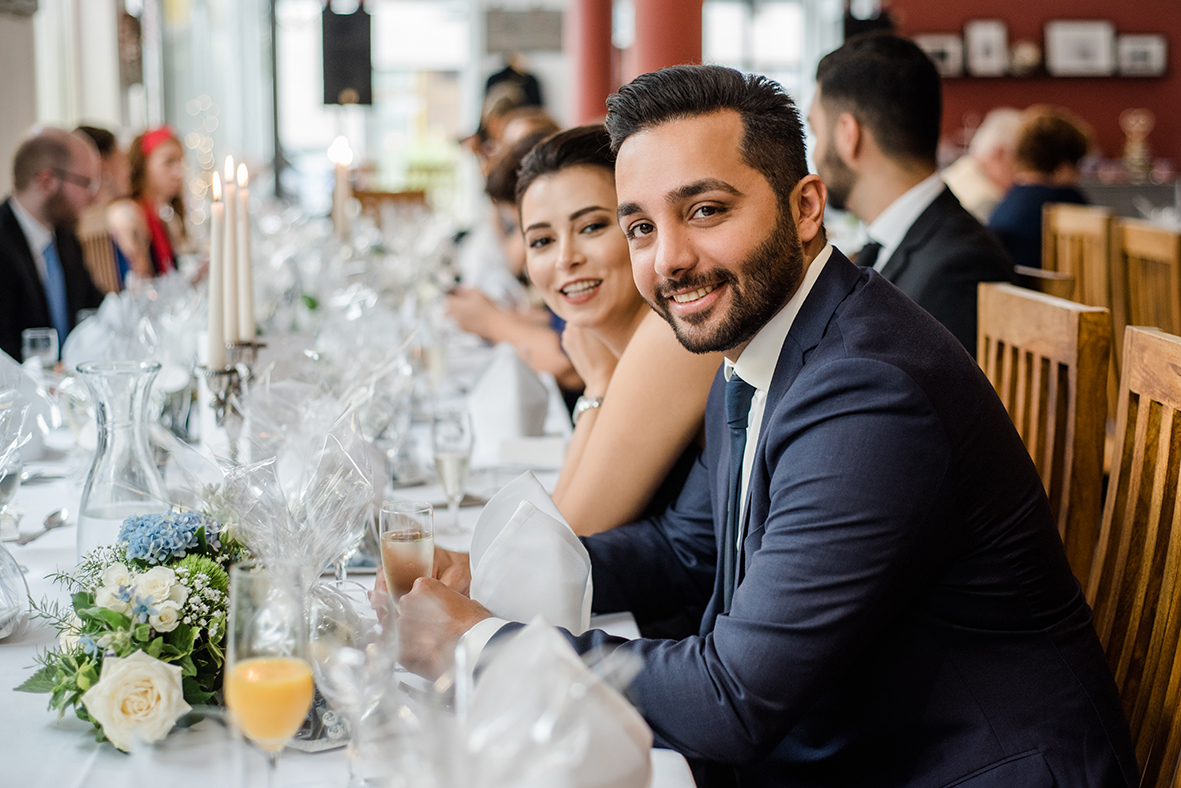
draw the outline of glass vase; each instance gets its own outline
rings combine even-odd
[[[89,390],[94,404],[97,428],[97,443],[94,457],[82,495],[77,532],[78,559],[98,547],[115,544],[122,521],[132,516],[163,511],[169,507],[163,480],[154,462],[148,438],[148,408],[151,386],[161,367],[159,363],[147,361],[113,361],[80,364],[78,369]]]

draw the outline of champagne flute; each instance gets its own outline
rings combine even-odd
[[[224,686],[226,702],[236,726],[257,746],[268,755],[268,786],[275,788],[278,754],[301,727],[311,707],[314,689],[311,664],[307,658],[308,641],[302,590],[295,565],[281,564],[264,567],[249,563],[232,565],[230,573],[229,635]]]
[[[434,550],[433,525],[433,508],[431,504],[423,501],[395,501],[383,503],[380,513],[381,547],[383,570],[388,590],[395,602],[411,590],[417,577],[432,577]]]
[[[58,361],[59,351],[59,338],[54,328],[28,328],[21,331],[22,345],[22,360],[26,361],[34,357],[39,357],[43,369],[52,370]]]
[[[465,495],[472,453],[473,437],[470,416],[467,409],[456,409],[439,410],[432,418],[432,441],[436,473],[447,501],[451,523],[447,532],[457,533],[462,531],[459,524],[459,507]]]

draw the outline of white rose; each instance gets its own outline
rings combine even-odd
[[[125,658],[108,657],[104,660],[100,680],[81,697],[89,714],[101,725],[106,737],[119,749],[127,752],[135,739],[145,743],[157,742],[168,734],[177,720],[192,708],[183,699],[181,668],[158,660],[140,650]]]
[[[170,600],[177,603],[178,606],[183,606],[187,599],[189,594],[189,588],[179,581],[171,587],[169,595]]]
[[[165,600],[161,602],[154,602],[153,607],[157,612],[148,619],[149,623],[154,630],[161,633],[173,631],[178,625],[180,618],[179,613],[180,605],[170,600]]]
[[[170,568],[162,566],[157,566],[144,573],[137,576],[135,580],[138,595],[142,597],[151,596],[154,603],[169,599],[171,590],[177,581],[174,571]]]
[[[131,609],[130,603],[117,598],[114,594],[118,593],[119,586],[111,587],[105,586],[96,591],[95,604],[99,607],[109,609],[126,615],[130,615]]]
[[[121,586],[130,588],[132,585],[132,574],[128,568],[121,563],[115,563],[106,568],[103,573],[101,578],[102,586],[116,590]]]
[[[82,624],[81,619],[74,613],[64,629],[59,633],[59,641],[60,647],[63,652],[67,652],[73,650],[77,645],[79,641],[79,637]]]

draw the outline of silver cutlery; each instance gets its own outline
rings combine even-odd
[[[15,541],[19,545],[25,545],[37,539],[52,530],[67,524],[70,515],[68,508],[62,508],[49,514],[45,519],[41,530],[22,535]]]

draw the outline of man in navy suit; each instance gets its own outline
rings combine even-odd
[[[21,333],[25,328],[50,327],[57,329],[60,349],[74,326],[78,310],[100,306],[103,296],[91,279],[83,261],[81,247],[73,230],[83,209],[92,203],[100,182],[100,158],[93,144],[86,138],[54,128],[43,128],[22,142],[13,159],[14,194],[0,205],[0,350],[21,361]]]
[[[823,181],[807,172],[795,106],[774,82],[714,66],[680,66],[641,76],[609,100],[608,127],[616,147],[619,211],[639,289],[691,350],[726,352],[706,413],[706,448],[674,504],[660,515],[584,539],[592,560],[596,611],[632,610],[641,621],[704,605],[700,631],[680,639],[622,641],[595,630],[569,640],[581,652],[604,644],[641,655],[645,664],[629,691],[660,743],[690,757],[700,784],[774,786],[1125,786],[1138,782],[1128,729],[1083,596],[1070,572],[1036,469],[989,383],[951,333],[882,277],[852,264],[827,243],[822,223],[827,191]],[[466,649],[515,629],[437,580],[423,578],[401,602],[402,661],[426,675],[441,671],[461,634]],[[439,576],[462,587],[463,558],[441,553]]]
[[[829,189],[829,205],[848,210],[866,223],[869,241],[858,256],[857,264],[874,268],[948,328],[973,356],[976,348],[977,284],[983,281],[1012,281],[1013,263],[997,239],[961,205],[937,172],[936,153],[940,135],[942,108],[940,78],[932,62],[913,41],[879,32],[855,36],[820,61],[817,71],[817,90],[807,119],[816,137],[812,160]]]

